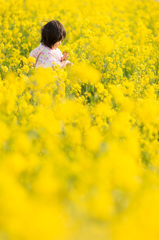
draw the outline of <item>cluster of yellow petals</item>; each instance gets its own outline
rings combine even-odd
[[[5,240],[129,240],[140,240],[159,239],[158,217],[159,213],[159,86],[159,2],[152,0],[127,0],[122,1],[116,0],[87,0],[83,1],[67,0],[52,1],[48,0],[16,0],[0,0],[0,127],[0,239]],[[63,69],[58,66],[51,68],[32,68],[35,58],[29,58],[29,52],[40,44],[40,30],[45,23],[54,19],[59,20],[64,26],[67,32],[66,38],[60,46],[61,52],[69,52],[70,60],[74,64]]]

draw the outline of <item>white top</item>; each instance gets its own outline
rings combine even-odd
[[[46,68],[48,67],[52,67],[53,63],[59,64],[61,61],[61,57],[62,59],[63,55],[60,49],[56,48],[57,49],[51,49],[48,47],[40,43],[38,47],[32,50],[29,56],[30,57],[34,57],[36,60],[35,68],[42,67]]]

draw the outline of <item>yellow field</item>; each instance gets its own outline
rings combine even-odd
[[[7,0],[0,0],[0,121],[0,240],[143,240],[159,240],[158,218],[159,214],[159,79],[159,3],[152,0],[108,0],[83,0],[79,1],[71,0],[61,0],[57,1],[45,0]],[[75,64],[64,69],[40,69],[35,70],[31,66],[32,59],[28,58],[30,51],[39,45],[41,27],[50,20],[59,20],[65,27],[67,35],[60,49],[70,53],[70,61]]]

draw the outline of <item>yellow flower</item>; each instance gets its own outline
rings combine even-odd
[[[29,63],[35,63],[36,61],[37,60],[33,57],[29,57],[28,60]]]
[[[9,67],[5,66],[0,67],[2,68],[2,71],[6,73],[7,71],[8,73],[8,68]]]
[[[85,142],[86,148],[87,148],[91,151],[98,151],[100,146],[102,142],[102,137],[98,129],[94,127],[92,127],[89,129],[88,130],[85,137]]]
[[[40,104],[42,104],[44,106],[50,106],[52,102],[52,99],[50,95],[46,93],[41,93],[40,98]]]
[[[94,68],[88,64],[84,63],[80,63],[74,67],[72,71],[72,72],[77,78],[81,83],[88,83],[92,85],[93,85],[99,82],[100,80],[101,75],[100,72],[99,72]]]
[[[1,147],[3,143],[4,145],[4,143],[9,137],[10,133],[9,129],[5,123],[1,121],[0,122],[0,133],[1,131],[0,138],[0,143]]]

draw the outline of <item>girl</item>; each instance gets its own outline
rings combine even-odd
[[[36,63],[34,65],[35,68],[42,67],[46,68],[49,67],[53,67],[54,62],[55,63],[59,65],[63,68],[67,65],[72,65],[72,63],[66,59],[68,59],[68,53],[66,53],[62,54],[62,53],[58,47],[66,36],[66,32],[62,24],[58,21],[54,20],[47,23],[47,24],[42,27],[41,34],[41,42],[38,47],[31,51],[29,57],[33,57],[36,59]]]

